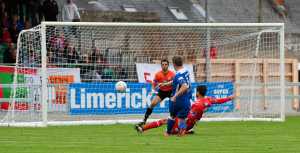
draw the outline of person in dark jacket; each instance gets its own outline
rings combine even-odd
[[[45,20],[46,21],[57,21],[58,9],[58,5],[56,1],[54,0],[45,0],[43,4],[43,9]]]

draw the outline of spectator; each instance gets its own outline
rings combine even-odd
[[[20,32],[23,28],[23,27],[20,22],[18,24],[18,15],[17,17],[15,14],[14,19],[9,29],[9,30],[11,37],[13,43],[17,43],[17,39]],[[28,23],[26,23],[30,21],[26,21],[25,24],[29,24]],[[26,30],[26,27],[25,28]]]
[[[80,69],[80,73],[82,74],[81,77],[84,82],[100,82],[101,80],[101,74],[96,70],[91,67],[90,55],[86,54],[85,54],[80,57],[82,57],[81,62],[82,64],[83,62],[83,64]]]
[[[19,10],[21,14],[21,11],[16,8],[22,9],[20,8],[23,8],[19,6],[21,6],[21,3],[25,3],[23,1],[25,0],[4,0],[6,8],[5,6],[5,9],[8,14],[8,16],[13,15],[11,14],[16,14]]]
[[[28,21],[30,20],[26,20],[25,22],[24,29],[30,29],[32,27],[30,22]]]
[[[96,63],[99,64],[106,65],[107,64],[106,60],[103,55],[104,54],[99,53],[98,55],[97,53],[97,59]]]
[[[58,10],[58,6],[56,1],[54,0],[45,0],[43,4],[43,12],[45,19],[45,21],[57,21]]]
[[[57,31],[56,36],[53,36],[50,40],[50,47],[56,50],[63,49],[64,49],[65,44],[63,43],[65,43],[64,34],[62,33],[58,33]]]
[[[55,62],[66,63],[67,61],[67,57],[66,59],[64,48],[65,50],[65,42],[64,35],[63,33],[59,33],[57,32],[55,36],[53,36],[50,40],[50,47],[53,52],[53,57],[56,59],[54,60]]]
[[[13,15],[12,19],[11,26],[16,26],[16,28],[19,32],[20,31],[24,29],[24,22],[20,20],[20,17],[19,16],[15,14],[16,15]]]
[[[5,28],[3,28],[2,40],[3,42],[8,44],[11,43],[11,39],[12,41],[11,36],[6,26]]]
[[[67,4],[65,4],[63,8],[62,17],[64,22],[76,22],[80,21],[80,15],[77,7],[75,3],[74,4],[72,0],[67,0]]]
[[[0,20],[1,18],[0,23],[1,21],[0,26],[0,36],[2,36],[3,31],[3,27],[6,27],[4,25],[5,21],[4,23],[5,19],[4,20],[5,17],[5,12],[6,14],[6,21],[8,19],[7,16],[7,14],[5,10],[6,8],[4,7],[6,7],[4,2],[1,0],[0,1]],[[0,53],[1,55],[2,53],[3,52]],[[7,22],[8,24],[8,21]]]
[[[217,47],[215,42],[212,42],[212,43],[210,47],[210,58],[212,59],[216,59],[217,57]],[[203,52],[203,58],[206,58],[206,49],[204,49]]]
[[[98,47],[94,47],[92,50],[92,53],[90,57],[90,61],[93,63],[94,63],[98,62],[96,63],[100,62],[98,61],[103,59],[100,59],[100,53],[101,55],[100,50]]]
[[[81,62],[79,63],[82,63],[86,64],[90,63],[90,58],[88,54],[83,54],[81,57]]]
[[[103,70],[107,65],[106,59],[104,58],[103,54],[100,53],[96,55],[96,62],[95,60],[96,64],[95,62],[96,67],[93,68],[95,69],[99,72],[103,72]]]
[[[108,79],[105,81],[111,81],[111,79],[115,79],[115,73],[113,69],[114,68],[108,67],[107,67],[103,69],[102,75],[102,79]]]
[[[122,79],[127,79],[128,77],[128,75],[125,69],[120,66],[119,65],[116,69],[118,70],[116,70],[117,74],[117,78]]]
[[[3,35],[3,29],[4,29],[2,26],[0,26],[0,36],[2,36]],[[2,40],[1,40],[2,38],[0,37],[0,44]],[[0,24],[1,25],[1,24]]]
[[[86,82],[102,82],[102,77],[100,73],[96,70],[87,70],[86,73],[85,73],[80,77]]]
[[[6,49],[4,53],[4,57],[5,57],[3,62],[6,63],[16,63],[16,48],[13,43],[9,43],[9,45],[7,49]]]
[[[0,1],[0,17],[2,18],[4,14],[6,11],[6,7],[5,3],[1,0]]]
[[[29,54],[29,61],[28,66],[33,67],[37,67],[39,63],[38,62],[38,58],[36,57],[38,57],[36,52],[34,50],[30,49],[29,52],[28,56]]]
[[[288,14],[285,4],[285,0],[277,0],[273,1],[274,5],[273,3],[273,7],[275,10],[275,12],[276,10],[278,14],[283,17],[286,18]]]
[[[55,54],[52,48],[49,48],[48,53],[47,51],[48,57],[47,55],[48,59],[48,63],[51,65],[52,63],[52,66],[58,62],[57,58],[58,60],[57,54]]]
[[[9,26],[9,18],[7,12],[4,12],[2,20],[2,26],[8,28]]]
[[[11,26],[9,30],[10,36],[11,34],[11,38],[13,43],[17,43],[17,39],[20,31],[18,29],[17,31],[17,26],[15,25],[16,26]]]
[[[32,25],[34,26],[38,25],[39,21],[40,22],[39,18],[40,12],[40,0],[27,0],[27,6],[26,4],[27,8],[26,10],[27,12],[27,17]],[[49,11],[48,9],[47,11]],[[29,8],[31,9],[28,9]]]
[[[67,60],[68,63],[78,63],[79,59],[79,56],[76,50],[75,51],[75,47],[71,46],[66,46],[65,49],[65,53]]]
[[[217,57],[217,49],[216,44],[214,41],[211,45],[210,50],[210,55],[211,59],[216,59]]]
[[[39,5],[38,12],[38,22],[41,23],[43,19],[44,15],[43,2],[44,1],[39,1],[38,4],[39,2],[38,7]]]

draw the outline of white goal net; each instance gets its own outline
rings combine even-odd
[[[151,88],[149,83],[156,71],[160,69],[160,59],[167,58],[171,62],[173,55],[183,55],[185,66],[191,73],[193,82],[192,87],[194,92],[197,85],[203,84],[208,87],[208,96],[212,96],[217,98],[229,96],[234,94],[238,97],[233,101],[211,107],[204,116],[204,120],[251,120],[284,121],[284,114],[285,92],[290,92],[289,88],[285,91],[284,82],[290,80],[286,80],[284,70],[284,39],[283,24],[277,23],[246,24],[212,23],[204,24],[198,23],[86,23],[43,22],[42,24],[32,29],[21,32],[18,41],[17,63],[15,67],[2,66],[1,73],[6,76],[7,82],[1,82],[2,94],[0,116],[0,125],[35,126],[81,124],[100,124],[136,122],[141,121],[145,111],[151,101]],[[168,116],[168,99],[155,107],[151,119],[163,118]],[[126,81],[128,88],[125,93],[117,93],[114,86],[116,81]]]

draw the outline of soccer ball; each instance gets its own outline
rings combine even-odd
[[[127,88],[127,84],[123,81],[119,81],[115,84],[115,88],[117,92],[125,92]]]

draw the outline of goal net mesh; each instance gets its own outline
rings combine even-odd
[[[171,62],[172,57],[176,55],[182,55],[186,65],[189,69],[193,79],[193,99],[195,99],[195,87],[200,84],[205,84],[208,88],[208,96],[219,98],[234,94],[238,97],[233,101],[210,108],[204,116],[205,120],[248,119],[282,119],[282,103],[280,97],[280,68],[280,32],[281,26],[241,26],[237,25],[229,26],[209,26],[193,24],[135,24],[113,24],[81,23],[75,24],[61,23],[59,24],[46,24],[44,29],[40,26],[21,32],[18,41],[17,63],[15,67],[3,67],[3,72],[9,77],[7,82],[2,85],[4,95],[1,101],[1,105],[8,105],[7,108],[1,109],[0,119],[1,123],[38,123],[43,121],[43,111],[47,111],[46,122],[54,124],[114,123],[125,121],[141,121],[145,111],[151,101],[149,94],[151,90],[150,84],[145,81],[145,72],[150,72],[150,76],[154,74],[153,67],[160,68],[160,60],[166,58]],[[164,118],[168,116],[168,99],[155,108],[150,119]],[[125,81],[129,87],[125,93],[116,93],[114,85],[116,81]],[[42,90],[42,77],[47,79],[47,91]],[[42,62],[42,49],[45,42],[46,61]],[[42,73],[43,63],[46,67],[46,74]],[[42,98],[41,94],[47,94],[47,99]],[[42,35],[47,39],[43,42]]]

